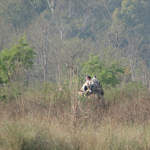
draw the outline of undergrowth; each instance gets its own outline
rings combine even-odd
[[[98,150],[102,149],[107,150],[130,150],[135,149],[142,150],[146,150],[150,149],[150,121],[149,117],[150,113],[150,98],[149,93],[146,88],[139,83],[134,83],[114,88],[105,89],[105,105],[102,105],[101,101],[94,99],[90,100],[84,97],[79,98],[77,93],[78,89],[73,84],[70,89],[68,83],[61,86],[47,83],[44,83],[36,87],[25,89],[15,86],[4,87],[0,92],[1,96],[5,95],[4,100],[1,99],[0,112],[0,149],[5,150],[7,149],[12,150],[94,150]]]

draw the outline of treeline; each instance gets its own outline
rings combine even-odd
[[[82,71],[82,63],[87,62],[90,58],[90,54],[99,55],[99,61],[103,63],[104,68],[110,68],[115,65],[115,68],[123,68],[125,73],[117,76],[122,80],[123,83],[134,81],[140,81],[145,85],[149,85],[149,72],[150,66],[149,62],[150,38],[150,19],[149,15],[150,11],[150,0],[6,0],[0,2],[0,51],[11,47],[10,43],[13,43],[13,39],[17,38],[25,32],[28,39],[33,48],[35,46],[36,57],[34,60],[33,70],[26,70],[27,75],[26,79],[31,83],[44,80],[54,82],[70,78],[74,75],[81,77],[86,75]]]

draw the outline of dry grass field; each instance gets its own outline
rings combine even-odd
[[[77,97],[77,91],[71,92],[64,88],[56,91],[57,87],[51,88],[51,85],[42,86],[39,88],[35,88],[25,91],[18,95],[12,96],[10,92],[12,87],[4,91],[6,94],[6,101],[1,100],[0,105],[0,150],[150,150],[150,94],[146,89],[136,84],[134,85],[128,85],[123,88],[117,87],[105,91],[106,104],[103,106],[100,101],[94,99],[92,100],[87,100],[83,97]]]

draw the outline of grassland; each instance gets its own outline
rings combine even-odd
[[[83,97],[79,98],[77,95],[77,90],[67,90],[65,85],[60,90],[56,84],[56,86],[49,84],[45,84],[26,90],[21,89],[21,92],[13,92],[20,90],[13,86],[11,87],[5,87],[1,92],[5,95],[3,99],[1,97],[0,112],[0,150],[150,150],[150,95],[148,90],[139,84],[133,84],[105,90],[105,94],[106,102],[105,106],[101,104],[101,102],[94,99],[92,100],[87,100]]]

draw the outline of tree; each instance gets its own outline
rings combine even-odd
[[[150,32],[149,24],[150,22],[149,17],[150,9],[149,11],[150,3],[148,0],[122,0],[122,6],[120,11],[119,12],[117,8],[115,11],[117,11],[116,15],[118,19],[122,21],[124,23],[126,32],[128,33],[128,36],[130,36],[135,32],[143,36]]]
[[[90,60],[86,62],[81,64],[82,68],[82,73],[84,73],[84,75],[89,75],[91,76],[96,75],[99,80],[100,80],[101,84],[105,86],[106,87],[110,86],[108,85],[115,86],[119,83],[119,79],[118,77],[119,73],[124,73],[124,72],[123,68],[117,68],[113,62],[109,67],[104,64],[104,63],[99,60],[99,56],[98,55],[96,56],[90,55]]]
[[[8,24],[14,25],[12,26],[15,28],[20,28],[24,27],[28,25],[47,8],[46,0],[7,0],[3,2],[1,2],[0,6],[0,10],[2,21]]]
[[[4,49],[4,50],[0,52],[0,83],[9,83],[15,79],[20,77],[22,75],[20,71],[27,69],[32,69],[33,63],[33,58],[34,58],[36,53],[34,52],[34,48],[29,46],[29,43],[27,43],[27,38],[26,40],[25,34],[23,37],[18,39],[17,42],[17,44],[11,45],[13,46],[9,49]]]
[[[107,68],[111,67],[111,62],[115,61],[115,67],[123,67],[130,66],[131,74],[127,76],[129,80],[137,81],[142,79],[144,84],[148,82],[148,74],[146,70],[150,68],[150,53],[149,55],[150,47],[150,29],[149,25],[150,1],[148,0],[74,0],[5,0],[1,0],[0,7],[0,52],[5,48],[10,48],[10,44],[14,38],[18,37],[19,34],[26,32],[28,38],[31,42],[32,46],[36,47],[37,59],[34,60],[34,71],[28,71],[27,73],[32,82],[38,79],[38,81],[47,80],[53,82],[60,80],[60,76],[64,76],[72,74],[77,74],[80,76],[80,71],[81,67],[79,64],[88,60],[89,58],[89,54],[98,55],[100,56],[100,60]]]

